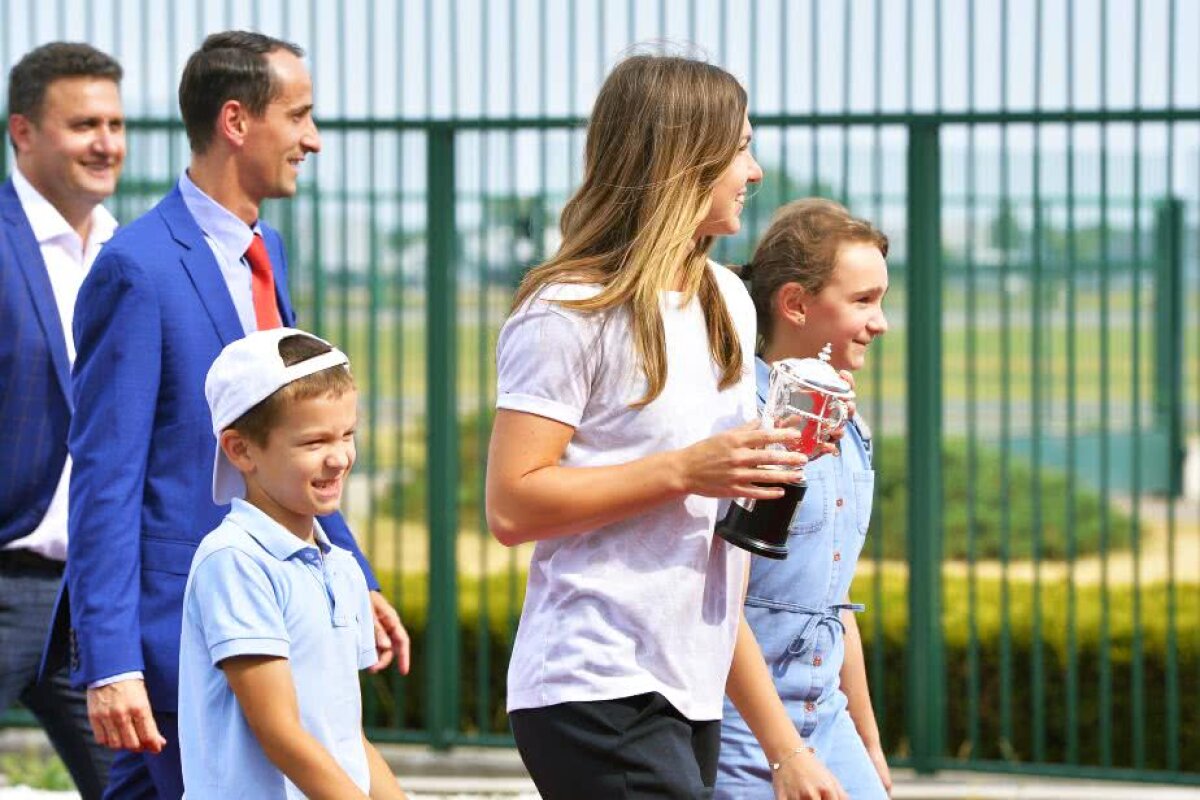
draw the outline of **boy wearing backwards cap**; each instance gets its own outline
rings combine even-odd
[[[384,760],[362,733],[358,672],[376,660],[372,610],[363,573],[350,553],[332,545],[314,518],[338,509],[346,477],[355,459],[356,389],[345,354],[320,339],[290,328],[255,332],[225,347],[208,372],[205,390],[218,443],[213,480],[214,502],[233,504],[226,519],[200,543],[192,564],[185,592],[180,656],[179,731],[184,782],[188,800],[235,797],[272,798],[405,798]]]

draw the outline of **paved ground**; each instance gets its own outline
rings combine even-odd
[[[944,775],[935,780],[908,780],[901,776],[894,793],[895,800],[1132,800],[1195,800],[1200,797],[1200,789],[1160,787],[1141,785],[1049,781],[978,775]],[[528,790],[527,782],[492,778],[475,782],[465,779],[446,779],[448,791],[438,791],[438,784],[429,780],[411,779],[405,783],[411,800],[539,800],[536,793]],[[32,790],[25,787],[0,788],[0,800],[78,800],[78,795],[72,792],[49,792]],[[449,783],[456,783],[458,788],[449,788]]]
[[[449,753],[435,753],[422,746],[378,745],[413,800],[540,800],[513,749],[460,747]],[[932,778],[919,777],[909,771],[896,770],[893,800],[1200,800],[1200,787],[1176,787],[1139,784],[1068,780],[963,772],[944,772]],[[0,730],[0,752],[48,753],[48,743],[38,730]],[[0,800],[78,800],[77,793],[35,791],[26,787],[8,787],[0,774]]]

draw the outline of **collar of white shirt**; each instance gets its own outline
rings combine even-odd
[[[92,212],[92,223],[89,243],[80,243],[78,235],[62,215],[28,180],[19,169],[14,167],[12,179],[19,201],[39,244],[45,244],[61,237],[74,237],[74,241],[81,244],[80,253],[85,252],[89,247],[102,244],[111,238],[117,227],[117,220],[103,205],[97,204]]]

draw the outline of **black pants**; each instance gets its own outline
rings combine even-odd
[[[716,777],[720,738],[720,720],[693,722],[683,717],[660,693],[649,693],[610,701],[574,702],[512,712],[510,720],[520,755],[544,800],[633,800],[643,798],[667,798],[685,800],[711,797]]]
[[[83,800],[99,800],[107,778],[112,752],[95,741],[88,718],[85,693],[71,688],[65,669],[54,672],[42,682],[37,682],[37,674],[62,578],[61,567],[48,562],[38,563],[38,559],[21,551],[0,551],[0,712],[19,699],[38,719],[71,775]]]

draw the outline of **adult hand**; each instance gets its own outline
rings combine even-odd
[[[410,638],[397,613],[381,592],[376,590],[369,593],[372,608],[375,618],[374,622],[378,660],[368,671],[372,673],[382,672],[395,658],[398,671],[402,674],[408,674],[410,666]]]
[[[893,785],[885,754],[879,744],[875,744],[867,747],[868,755],[879,776],[885,790],[889,798],[892,796]]]
[[[849,384],[851,391],[856,391],[856,381],[852,372],[848,370],[839,370],[838,375]],[[847,419],[852,418],[856,413],[856,400],[852,399],[847,402]]]
[[[782,497],[783,488],[755,485],[797,483],[803,478],[801,469],[808,460],[804,455],[783,449],[765,449],[769,443],[794,446],[799,442],[800,432],[794,429],[763,430],[756,420],[701,441],[677,452],[684,491],[690,494],[721,498],[740,497],[764,500]],[[762,469],[763,466],[777,466],[785,469]]]
[[[845,434],[845,425],[843,424],[829,435],[826,440],[818,444],[817,450],[812,456],[813,460],[824,455],[840,456],[839,443]],[[838,375],[849,384],[851,391],[855,391],[856,383],[853,374],[847,370],[839,370]],[[846,402],[847,410],[846,422],[856,414],[856,401],[852,399]]]
[[[781,768],[773,773],[772,782],[776,800],[850,800],[849,796],[842,788],[837,780],[808,747],[798,753],[783,759]]]
[[[160,733],[155,722],[143,679],[130,679],[87,690],[87,706],[89,720],[96,738],[101,745],[114,749],[124,749],[136,752],[160,753],[167,741]]]

